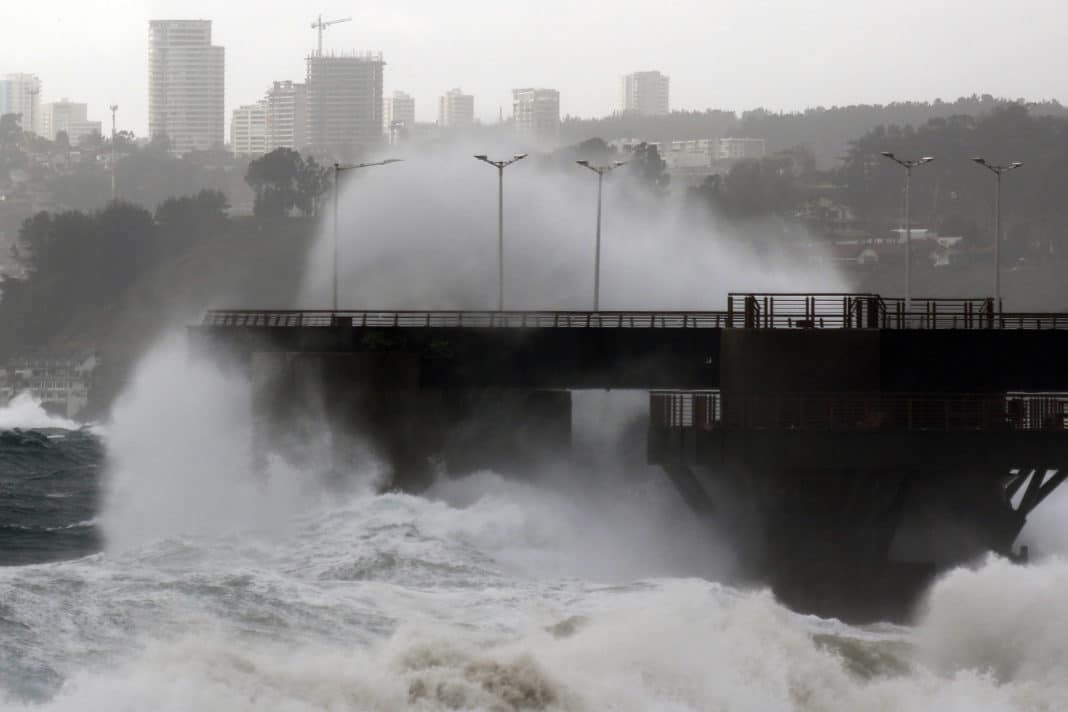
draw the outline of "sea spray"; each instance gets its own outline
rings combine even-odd
[[[307,441],[303,469],[296,469],[274,453],[260,460],[253,451],[254,414],[248,374],[205,356],[191,354],[181,335],[171,335],[152,349],[139,366],[128,389],[116,403],[109,429],[105,508],[101,521],[108,545],[121,550],[163,537],[185,534],[203,535],[257,527],[273,528],[284,525],[290,515],[303,511],[327,489],[322,485],[328,469],[329,442]]]
[[[69,419],[49,414],[42,406],[40,401],[36,399],[27,391],[14,396],[5,406],[0,407],[0,431],[17,428],[22,429],[55,429],[76,430],[82,425]]]
[[[356,172],[344,182],[339,207],[339,307],[346,309],[495,309],[497,297],[497,176],[470,156],[494,147],[455,142],[447,146],[422,150],[401,163]],[[722,309],[727,291],[848,291],[847,281],[827,262],[800,263],[775,249],[759,249],[739,230],[697,210],[680,196],[651,196],[636,188],[624,167],[606,182],[601,275],[601,309]],[[596,186],[585,170],[567,161],[562,165],[533,156],[507,169],[504,190],[504,299],[506,309],[590,309],[593,301],[594,242],[593,233]],[[333,234],[328,221],[312,253],[301,299],[302,307],[328,307],[334,266]],[[749,231],[774,239],[782,224],[770,221]],[[499,144],[495,151],[509,156],[514,147]]]

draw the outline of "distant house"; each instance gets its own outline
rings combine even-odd
[[[938,237],[938,233],[930,229],[913,226],[911,229],[911,241],[915,243],[934,239]],[[893,241],[903,244],[909,237],[909,232],[904,228],[896,228],[889,231]]]
[[[934,241],[936,246],[932,248],[930,255],[933,267],[947,267],[957,262],[964,253],[963,237],[939,236]]]
[[[0,366],[0,405],[4,405],[17,396],[27,392],[47,410],[72,419],[86,408],[93,373],[100,362],[94,353],[74,355],[50,355],[34,357],[15,357]]]
[[[869,266],[879,263],[879,253],[872,244],[853,241],[832,243],[830,247],[830,258],[832,262],[839,264],[862,266]]]

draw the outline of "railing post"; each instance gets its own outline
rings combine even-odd
[[[727,311],[726,324],[727,328],[733,328],[733,315],[734,311],[733,302],[733,296],[728,294],[727,301]]]

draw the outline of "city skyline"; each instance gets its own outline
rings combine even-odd
[[[797,110],[810,106],[935,99],[982,93],[1015,98],[1064,100],[1068,60],[1060,50],[1059,34],[1068,12],[1047,0],[1025,0],[1009,9],[979,9],[956,0],[933,7],[905,0],[875,17],[840,0],[826,0],[800,8],[784,2],[743,7],[676,3],[694,21],[672,26],[670,32],[653,32],[665,10],[632,5],[592,3],[578,8],[553,0],[538,8],[485,8],[470,2],[451,3],[448,8],[421,0],[396,5],[354,8],[342,2],[324,2],[314,9],[326,18],[353,16],[353,22],[327,28],[323,42],[328,51],[381,51],[388,63],[384,93],[400,89],[416,98],[419,122],[433,122],[438,95],[457,84],[476,97],[477,119],[490,123],[511,104],[511,90],[525,86],[552,86],[561,92],[561,115],[604,116],[617,109],[620,77],[652,67],[671,77],[672,108],[699,110],[703,108]],[[22,6],[8,18],[10,40],[0,45],[0,72],[31,72],[41,77],[45,103],[65,98],[89,104],[90,115],[103,116],[109,103],[119,104],[119,126],[147,136],[147,24],[150,19],[212,19],[215,43],[227,49],[226,112],[259,100],[273,81],[303,79],[305,58],[315,46],[311,10],[268,1],[251,22],[246,7],[192,2],[121,0],[105,17],[79,4],[62,0],[47,7]],[[978,53],[974,37],[1006,35],[998,53]],[[1023,13],[1038,21],[1024,42],[1010,31]]]

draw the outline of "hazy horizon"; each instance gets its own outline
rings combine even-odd
[[[85,4],[63,0],[44,6],[22,5],[6,14],[7,39],[0,47],[0,72],[31,72],[41,77],[43,103],[67,98],[89,104],[89,118],[109,124],[107,105],[119,104],[119,126],[142,136],[147,132],[147,24],[150,19],[213,19],[213,43],[226,47],[226,121],[234,107],[259,100],[272,80],[304,80],[304,58],[315,45],[314,17],[354,19],[326,30],[324,49],[382,51],[386,60],[385,91],[403,90],[414,96],[420,122],[435,118],[437,96],[456,86],[475,96],[475,113],[482,121],[495,122],[500,107],[509,117],[512,87],[545,86],[561,91],[561,115],[601,117],[618,108],[620,76],[633,71],[656,68],[671,77],[672,109],[799,110],[816,106],[943,100],[976,94],[1035,100],[1068,100],[1063,79],[1068,69],[1059,34],[1068,17],[1068,8],[1047,0],[1027,0],[990,10],[955,0],[935,6],[904,0],[872,14],[870,6],[837,0],[819,0],[801,7],[784,1],[745,4],[678,2],[659,5],[597,2],[576,5],[550,0],[532,8],[509,2],[490,7],[466,0],[446,4],[415,0],[357,6],[333,0],[306,9],[270,0],[258,4],[119,0],[104,14]],[[1025,19],[1028,32],[1013,31]]]

